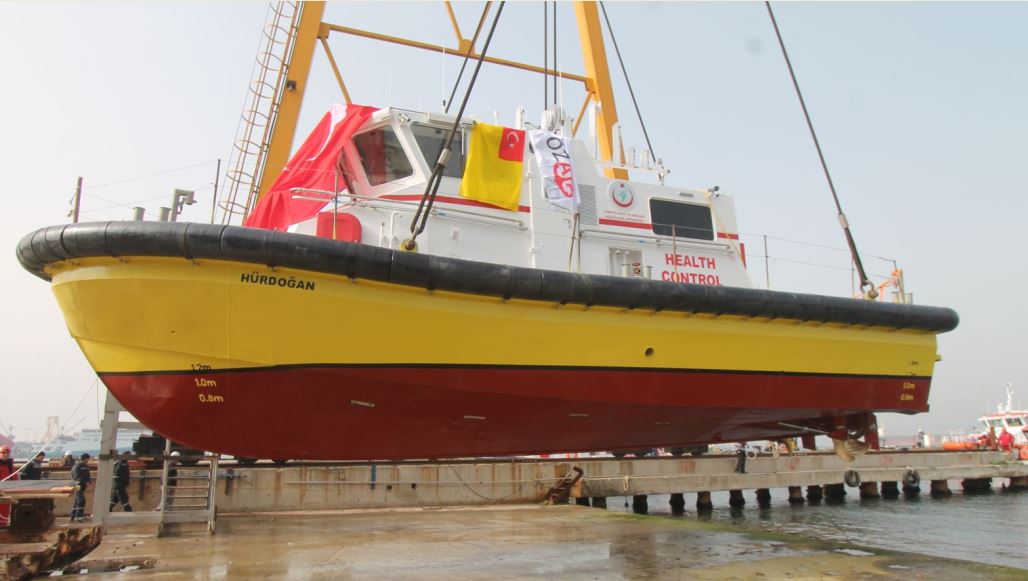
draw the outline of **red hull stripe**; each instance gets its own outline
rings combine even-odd
[[[630,222],[628,221],[600,218],[598,221],[599,224],[604,225],[650,230],[651,230],[651,224],[647,223]]]
[[[875,411],[926,412],[930,379],[799,374],[692,372],[558,368],[366,365],[362,366],[308,366],[148,374],[102,374],[103,381],[124,407],[149,428],[192,447],[242,456],[268,458],[353,460],[458,457],[637,448],[740,439],[773,439],[790,433],[777,422],[794,423]]]
[[[469,206],[492,209],[498,209],[505,210],[507,209],[491,204],[459,197],[436,195],[436,202],[449,203],[449,204]],[[383,199],[405,201],[420,201],[423,196],[415,194],[416,195],[386,195],[380,197]],[[530,206],[520,205],[518,211],[524,213],[531,213]]]

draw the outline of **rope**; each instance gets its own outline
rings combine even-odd
[[[859,276],[861,289],[867,298],[874,299],[878,294],[865,271],[854,240],[844,213],[817,137],[803,97],[792,65],[769,1],[765,0],[765,4],[799,101],[810,133],[816,148],[817,153],[837,210],[837,214],[845,236],[851,255]]]
[[[433,206],[455,135],[458,129],[473,88],[485,58],[506,1],[501,1],[482,50],[458,112],[438,159],[420,202],[411,223],[411,237],[401,243],[401,250],[412,251],[417,251],[416,238],[425,228]]]
[[[657,157],[653,148],[640,111],[634,91],[631,84],[615,37],[605,8],[604,2],[601,0],[599,4],[604,16],[611,39],[623,74],[643,133],[652,158],[656,161]]]

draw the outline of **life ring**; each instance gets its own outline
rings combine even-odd
[[[1019,452],[1019,458],[1022,460],[1028,461],[1028,445],[1022,445]]]
[[[856,470],[847,470],[844,475],[844,483],[848,486],[854,488],[859,487],[861,483],[861,478]]]
[[[916,470],[908,469],[903,476],[903,484],[907,487],[913,488],[919,486],[920,482],[920,478],[919,474]]]

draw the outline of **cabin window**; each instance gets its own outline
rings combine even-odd
[[[449,131],[448,129],[442,129],[426,125],[412,124],[411,129],[414,137],[429,168],[434,168]],[[454,136],[450,155],[442,176],[462,179],[465,167],[465,153],[463,147],[463,131],[459,130]]]
[[[650,198],[650,204],[652,231],[656,234],[690,239],[705,240],[714,240],[714,232],[711,211],[708,206]]]
[[[988,422],[990,426],[995,427],[1001,428],[1004,427],[1002,419],[989,419]]]
[[[355,136],[353,140],[361,159],[361,162],[370,185],[375,186],[407,177],[413,175],[413,169],[407,156],[394,131],[388,125]]]
[[[1023,426],[1024,424],[1021,418],[1013,417],[1009,418],[1007,418],[1007,424],[1010,426]]]

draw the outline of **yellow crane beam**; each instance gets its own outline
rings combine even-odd
[[[600,158],[605,161],[614,161],[613,140],[613,126],[619,121],[610,77],[605,48],[596,1],[576,1],[574,7],[579,29],[579,36],[586,76],[591,80],[586,86],[592,98],[598,104],[597,119],[597,127]],[[628,174],[624,169],[607,167],[604,173],[609,177],[619,179],[628,179]],[[620,158],[623,152],[617,152]]]
[[[288,161],[296,129],[301,105],[309,76],[315,46],[320,39],[325,47],[333,69],[347,102],[350,102],[349,95],[325,41],[328,32],[333,31],[461,57],[470,50],[472,59],[478,57],[467,39],[463,38],[449,2],[446,5],[452,26],[459,40],[460,47],[455,49],[322,22],[325,2],[321,1],[302,2],[302,10],[293,49],[287,63],[287,79],[270,141],[266,160],[261,171],[258,197],[266,192]],[[597,133],[601,159],[612,163],[615,158],[613,148],[613,126],[618,122],[618,118],[597,7],[595,1],[587,0],[574,3],[584,64],[586,69],[585,75],[562,73],[563,78],[583,83],[588,94],[578,117],[583,115],[588,102],[592,99],[597,105]],[[493,57],[485,57],[486,62],[537,73],[554,74],[541,67]],[[609,167],[604,170],[609,178],[628,179],[627,170]],[[624,153],[617,152],[620,160]],[[575,129],[581,119],[576,119]]]

